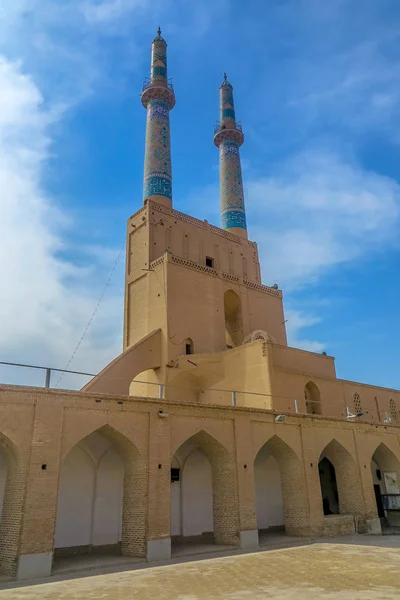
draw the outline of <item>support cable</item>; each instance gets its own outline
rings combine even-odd
[[[77,345],[74,350],[64,370],[67,371],[80,347],[96,315],[105,295],[107,290],[110,285],[112,278],[117,266],[125,246],[125,240],[124,240],[117,257],[113,264],[111,271],[104,287],[94,310],[80,338]],[[65,373],[63,371],[54,387],[57,388],[63,377]]]

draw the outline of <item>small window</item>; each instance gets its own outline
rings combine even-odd
[[[354,403],[354,407],[356,414],[361,413],[363,412],[361,400],[360,395],[357,393],[356,392],[353,396]]]
[[[396,403],[394,399],[390,399],[390,400],[389,404],[390,416],[392,420],[397,421],[397,410]]]
[[[214,259],[210,257],[206,257],[206,265],[207,267],[214,268]]]
[[[180,479],[180,469],[178,468],[171,468],[171,482],[179,481]]]

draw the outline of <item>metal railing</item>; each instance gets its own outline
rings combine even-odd
[[[226,130],[237,130],[241,132],[242,132],[242,127],[241,122],[236,122],[236,123],[235,127],[228,127],[223,124],[222,125],[220,121],[217,121],[215,126],[214,129],[214,135],[221,131]]]
[[[150,87],[155,86],[153,87],[157,87],[159,81],[159,87],[167,87],[170,91],[174,92],[174,86],[172,82],[172,79],[168,79],[166,86],[162,85],[165,80],[160,79],[160,80],[155,79],[151,79],[146,77],[143,84],[142,91],[144,91]]]
[[[400,513],[400,493],[396,494],[381,494],[384,510],[389,511],[399,511]]]
[[[206,404],[240,407],[249,407],[273,411],[274,413],[293,414],[307,414],[311,417],[321,418],[328,417],[356,422],[365,417],[364,421],[386,424],[400,425],[400,423],[389,418],[389,413],[385,411],[384,418],[380,417],[380,412],[374,407],[365,406],[365,410],[359,413],[352,413],[344,403],[337,403],[331,412],[327,403],[319,400],[305,399],[300,401],[292,397],[258,392],[223,389],[216,388],[204,389],[145,381],[136,380],[128,381],[132,400],[136,397],[144,398],[175,400],[183,403],[201,401]],[[40,387],[64,390],[79,391],[88,381],[74,387],[58,387],[63,375],[68,375],[89,378],[97,377],[99,373],[91,373],[38,365],[0,361],[0,366],[22,368],[44,372],[44,384],[21,383],[21,377],[17,383],[11,383],[3,380],[0,373],[0,384],[30,387]],[[110,376],[102,373],[101,378],[110,380],[127,382],[127,378]],[[59,373],[60,377],[52,387],[52,372]],[[187,391],[187,397],[182,399],[183,391]],[[275,408],[278,403],[279,409]]]
[[[96,375],[90,373],[74,371],[63,369],[56,368],[52,367],[46,367],[42,366],[25,364],[9,362],[0,361],[0,365],[10,366],[15,367],[20,367],[32,369],[45,371],[45,379],[44,388],[50,388],[51,376],[52,372],[66,373],[80,375],[90,377],[95,377]]]

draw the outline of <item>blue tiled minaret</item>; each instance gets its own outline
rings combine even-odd
[[[175,97],[173,87],[167,77],[167,44],[161,36],[161,31],[159,27],[158,34],[152,44],[151,70],[150,79],[146,79],[143,87],[142,98],[142,104],[147,110],[145,157],[144,174],[144,200],[151,199],[168,207],[172,207],[172,183],[169,112],[175,104]]]
[[[233,89],[225,74],[223,83],[220,88],[220,121],[215,129],[214,142],[220,151],[220,196],[222,228],[243,238],[247,238],[247,230],[243,188],[239,147],[243,144],[244,138],[240,125],[236,122],[233,97]]]

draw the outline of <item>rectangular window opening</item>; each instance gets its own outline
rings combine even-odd
[[[212,268],[214,268],[214,259],[210,257],[206,256],[205,262],[206,260],[206,266]]]
[[[171,468],[171,482],[178,481],[180,480],[180,469],[178,468]]]

